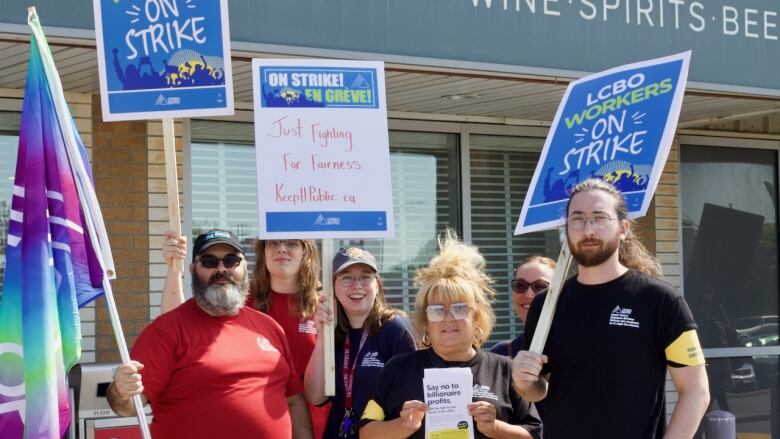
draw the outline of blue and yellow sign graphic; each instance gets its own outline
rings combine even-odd
[[[679,114],[686,81],[690,52],[678,55],[621,67],[580,79],[570,84],[556,115],[527,195],[515,234],[561,226],[565,221],[567,201],[572,188],[578,183],[589,178],[598,178],[611,183],[621,191],[626,199],[630,218],[643,215],[648,207],[668,154]]]
[[[260,99],[264,108],[378,108],[377,77],[377,69],[344,68],[260,67]]]
[[[95,0],[96,29],[99,46],[101,87],[105,120],[141,119],[213,114],[232,114],[232,87],[226,2],[221,0]]]

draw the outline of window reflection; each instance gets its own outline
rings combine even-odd
[[[754,356],[752,357],[720,358],[707,360],[707,368],[710,385],[711,402],[708,411],[725,410],[735,414],[738,437],[780,438],[780,392],[778,388],[780,381],[778,377],[780,362],[778,356]],[[753,434],[758,436],[748,436]]]
[[[755,347],[777,345],[778,325],[778,277],[776,164],[777,152],[769,150],[716,148],[699,146],[683,146],[681,153],[681,202],[684,293],[699,326],[699,335],[704,348],[741,347]]]
[[[19,137],[16,135],[4,134],[0,131],[0,157],[4,157],[0,162],[0,296],[2,291],[5,265],[5,252],[6,252],[8,225],[10,214],[10,208],[18,145]]]

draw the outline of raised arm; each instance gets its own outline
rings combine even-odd
[[[162,247],[163,255],[168,267],[161,300],[161,313],[167,312],[177,307],[185,301],[184,296],[181,272],[173,269],[174,265],[181,267],[186,256],[187,252],[187,238],[183,236],[179,236],[171,231],[166,231]]]
[[[324,341],[323,332],[325,323],[331,323],[333,320],[331,310],[327,307],[326,298],[320,295],[317,309],[314,316],[314,320],[317,327],[318,334],[315,347],[313,351],[304,374],[304,384],[306,399],[313,404],[318,405],[324,403],[328,397],[325,394]]]

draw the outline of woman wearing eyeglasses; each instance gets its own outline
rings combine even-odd
[[[415,343],[412,325],[402,312],[388,306],[385,301],[383,287],[375,259],[368,251],[353,247],[338,252],[333,261],[334,288],[336,299],[336,313],[338,317],[335,333],[336,396],[332,398],[331,410],[322,438],[357,438],[358,422],[376,384],[379,375],[386,362],[395,355],[415,350]],[[318,337],[316,347],[307,367],[304,382],[306,397],[311,403],[321,404],[327,400],[324,387],[324,337]],[[332,313],[322,297],[315,316],[316,328],[321,332],[324,324],[333,322]]]
[[[475,392],[473,401],[468,407],[475,429],[475,438],[541,438],[541,423],[533,406],[520,398],[512,386],[511,363],[508,358],[479,350],[482,344],[487,340],[496,320],[490,304],[495,294],[490,285],[492,281],[485,271],[485,259],[476,248],[458,241],[453,232],[449,230],[441,241],[439,254],[417,273],[416,281],[419,285],[413,321],[426,349],[394,357],[382,371],[376,389],[363,414],[361,421],[361,438],[426,438],[424,418],[428,407],[424,404],[423,383],[424,370],[431,368],[466,367],[471,368]]]
[[[511,282],[511,297],[515,312],[521,322],[525,322],[531,303],[536,295],[547,289],[553,276],[556,265],[555,261],[547,257],[534,255],[526,258],[517,267],[514,278]],[[513,358],[518,352],[524,348],[524,331],[520,330],[518,336],[512,340],[499,342],[491,348],[491,352]]]

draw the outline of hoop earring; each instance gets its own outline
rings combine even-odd
[[[428,335],[427,331],[423,334],[422,338],[422,342],[423,346],[430,346],[430,342],[428,338]]]
[[[475,341],[479,343],[480,345],[484,340],[483,341],[484,335],[484,331],[480,328],[482,327],[477,327],[476,329],[479,333],[480,334],[475,337]]]

